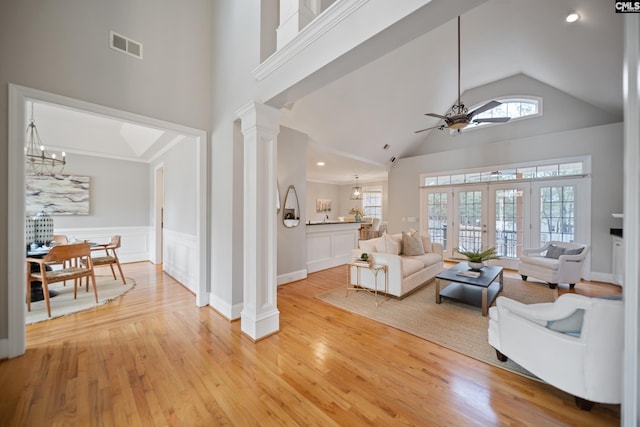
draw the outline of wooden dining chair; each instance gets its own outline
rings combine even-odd
[[[127,283],[118,259],[117,250],[121,245],[121,235],[114,235],[109,243],[96,245],[92,247],[92,262],[94,267],[109,265],[111,269],[114,280],[117,279],[114,268],[114,264],[118,269],[124,285]]]
[[[93,286],[96,304],[98,301],[98,296],[90,248],[88,243],[80,243],[76,244],[59,245],[51,248],[47,255],[42,258],[26,258],[26,279],[27,290],[26,295],[28,311],[31,311],[31,283],[34,281],[41,281],[48,315],[51,318],[51,311],[48,285],[52,283],[69,280],[74,280],[74,299],[77,299],[77,289],[78,283],[83,277],[87,277],[87,290],[90,277]],[[47,270],[47,266],[53,263],[60,264],[67,267],[55,270]],[[31,263],[39,264],[39,268],[31,272]]]

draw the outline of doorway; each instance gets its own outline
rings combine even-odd
[[[208,304],[208,294],[206,290],[207,264],[207,236],[206,215],[207,197],[206,193],[207,147],[205,131],[155,119],[34,89],[11,84],[9,88],[8,125],[9,141],[8,154],[9,158],[8,177],[11,184],[8,193],[8,242],[21,242],[24,248],[25,236],[25,195],[24,132],[27,122],[25,105],[30,101],[51,103],[74,109],[160,129],[168,129],[189,136],[196,142],[198,155],[196,191],[197,203],[196,238],[195,248],[196,258],[194,277],[196,285],[196,306],[204,306]],[[8,286],[8,337],[6,345],[6,356],[13,357],[23,354],[26,349],[25,303],[24,286]],[[8,251],[7,257],[8,269],[8,283],[24,283],[24,252],[17,251]],[[149,252],[155,253],[155,247]]]

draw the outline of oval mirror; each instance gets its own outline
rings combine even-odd
[[[300,212],[297,194],[294,186],[290,185],[287,190],[285,197],[284,206],[282,210],[283,214],[283,222],[285,226],[290,228],[295,227],[299,224],[300,220]]]

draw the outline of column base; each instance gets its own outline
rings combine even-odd
[[[279,332],[279,311],[275,308],[274,310],[266,313],[262,313],[259,318],[255,318],[252,314],[243,310],[241,314],[241,331],[255,341],[262,339]]]

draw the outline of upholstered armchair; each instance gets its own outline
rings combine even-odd
[[[623,301],[588,297],[576,294],[568,293],[562,295],[553,303],[523,304],[505,297],[498,297],[496,306],[491,308],[488,333],[489,344],[495,348],[499,360],[505,362],[510,359],[551,385],[575,396],[577,407],[589,411],[595,402],[615,404],[622,402],[623,325],[624,311]]]
[[[581,280],[584,262],[590,250],[590,246],[585,244],[554,241],[550,241],[540,248],[523,249],[523,256],[520,257],[520,263],[518,267],[518,272],[525,282],[529,276],[546,281],[551,289],[555,289],[559,283],[568,283],[571,289],[575,288],[575,284]]]

